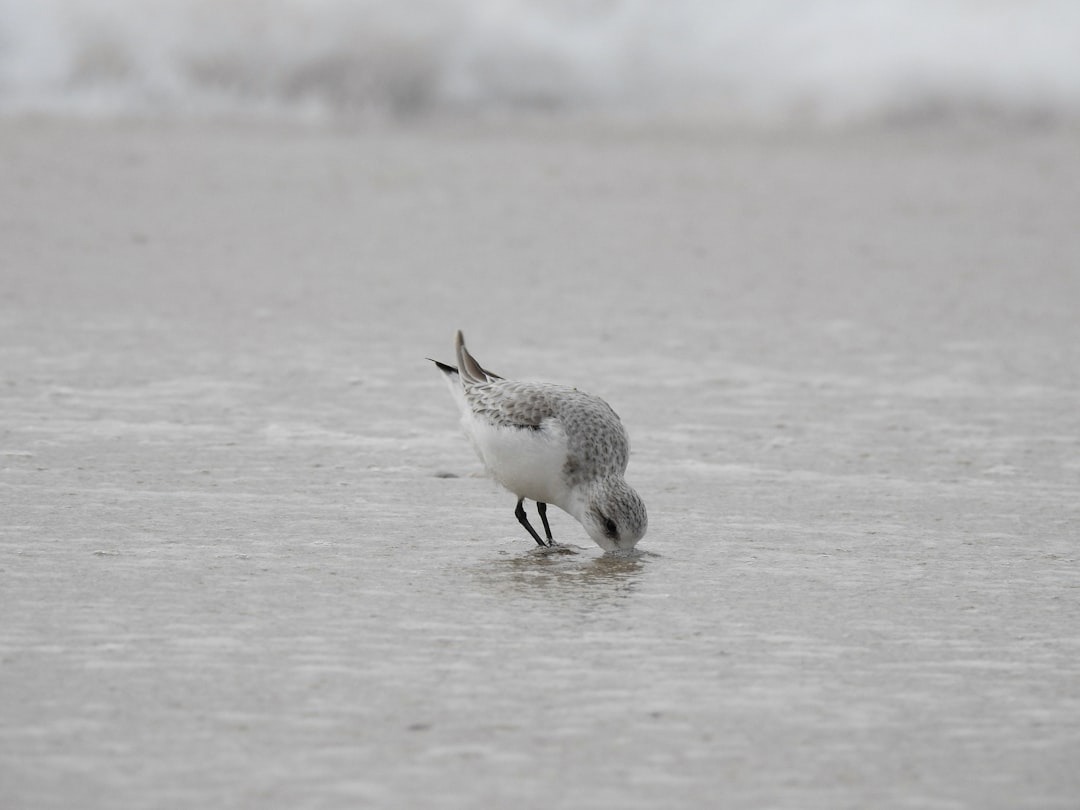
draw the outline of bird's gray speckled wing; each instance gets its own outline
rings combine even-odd
[[[529,429],[539,429],[543,420],[557,416],[557,406],[551,390],[554,386],[532,383],[499,380],[494,382],[464,386],[466,401],[475,415],[501,427]]]

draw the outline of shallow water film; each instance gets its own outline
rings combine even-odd
[[[819,808],[1074,808],[1080,792],[1080,509],[1080,340],[1075,131],[907,130],[751,138],[708,130],[615,130],[578,121],[531,131],[483,127],[352,133],[218,125],[24,123],[0,131],[4,241],[0,309],[0,790],[10,808],[222,807]],[[424,357],[448,360],[457,327],[487,366],[506,376],[574,384],[609,401],[628,427],[633,447],[627,478],[649,505],[650,529],[633,557],[605,557],[568,515],[550,512],[558,548],[540,551],[513,518],[514,499],[482,476],[438,373]]]

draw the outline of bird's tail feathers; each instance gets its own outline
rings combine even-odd
[[[426,358],[433,362],[439,370],[443,373],[449,390],[452,396],[462,413],[466,412],[468,407],[465,398],[465,394],[460,373],[456,367],[430,358]]]
[[[443,363],[432,358],[425,358],[427,359],[435,364],[438,368],[441,371],[449,377],[456,375],[459,373],[456,367]]]
[[[458,329],[455,339],[455,346],[458,362],[458,369],[464,381],[472,384],[489,382],[503,379],[498,375],[484,369],[467,350],[462,332]]]

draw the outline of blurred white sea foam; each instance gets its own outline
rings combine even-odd
[[[164,113],[178,116],[254,111],[301,117],[533,110],[614,112],[641,116],[690,115],[751,122],[841,123],[978,113],[1009,118],[1072,118],[1080,114],[1080,2],[1073,0],[667,0],[95,0],[0,0],[0,112],[50,111],[91,115]]]

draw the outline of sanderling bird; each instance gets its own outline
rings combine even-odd
[[[548,503],[558,506],[579,521],[593,540],[605,551],[631,550],[647,530],[647,512],[642,500],[623,478],[629,459],[629,438],[618,416],[605,401],[568,386],[507,380],[481,367],[466,348],[462,333],[458,330],[455,340],[457,367],[434,361],[445,376],[462,413],[462,425],[483,463],[495,480],[518,497],[515,515],[539,546],[551,546],[553,539],[546,512]],[[548,541],[542,539],[529,522],[523,505],[524,499],[534,500]]]

